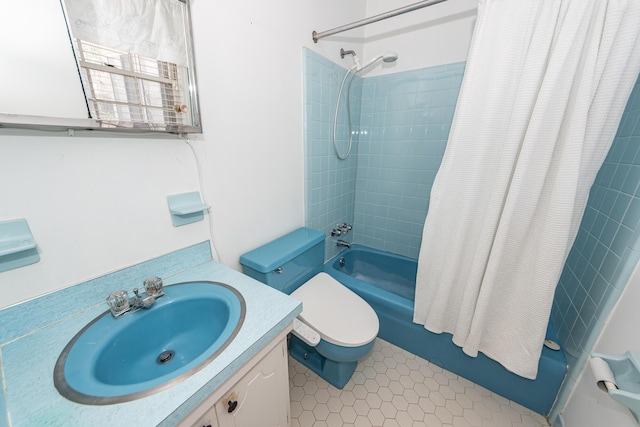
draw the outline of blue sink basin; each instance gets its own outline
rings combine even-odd
[[[68,399],[82,404],[103,405],[124,402],[140,398],[162,390],[188,377],[205,366],[227,347],[239,330],[244,320],[245,304],[243,297],[234,289],[225,284],[203,281],[171,285],[164,288],[165,296],[159,299],[149,308],[116,319],[107,311],[92,321],[73,338],[61,353],[54,370],[54,383],[59,392]]]

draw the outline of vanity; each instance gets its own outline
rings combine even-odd
[[[100,425],[180,426],[288,426],[290,421],[286,338],[294,318],[303,310],[300,302],[212,260],[208,242],[204,242],[59,291],[0,310],[0,365],[3,386],[0,398],[0,426],[56,425],[75,426]],[[104,300],[112,291],[140,286],[145,278],[153,275],[161,276],[167,286],[184,282],[205,281],[225,283],[237,291],[244,299],[246,306],[245,318],[235,337],[214,359],[191,375],[167,388],[144,397],[121,403],[92,405],[76,403],[63,397],[55,388],[53,379],[54,367],[60,354],[70,340],[91,321],[107,310]]]
[[[290,412],[286,333],[272,341],[256,356],[248,362],[220,388],[209,396],[190,414],[177,425],[180,427],[221,427],[284,426],[290,425]]]

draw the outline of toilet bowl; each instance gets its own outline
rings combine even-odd
[[[336,387],[343,388],[351,377],[359,361],[371,351],[380,326],[376,313],[363,299],[327,274],[321,271],[324,259],[324,234],[316,230],[301,228],[243,255],[240,260],[244,273],[301,301],[304,309],[294,323],[294,329],[289,341],[290,355]]]
[[[304,337],[300,336],[295,327],[293,332],[302,342],[296,340],[290,345],[292,356],[311,369],[336,387],[343,388],[357,366],[357,362],[371,351],[379,328],[379,322],[376,313],[363,299],[327,274],[321,272],[306,282],[290,295],[303,303],[303,311],[299,316],[300,320],[319,334],[320,342],[314,347],[304,342]],[[314,351],[325,358],[310,366],[311,362],[307,362]]]

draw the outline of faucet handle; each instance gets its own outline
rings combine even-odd
[[[162,291],[163,286],[163,282],[161,278],[156,276],[148,277],[144,282],[144,288],[147,295],[152,296],[160,294]]]
[[[106,301],[110,309],[114,316],[118,313],[125,311],[129,309],[130,303],[127,291],[122,290],[112,292],[107,298]]]

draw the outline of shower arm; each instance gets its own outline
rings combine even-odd
[[[443,2],[448,0],[424,0],[419,2],[384,13],[383,13],[348,24],[325,31],[319,33],[314,30],[312,33],[312,38],[315,44],[319,39],[366,25],[416,10]]]

